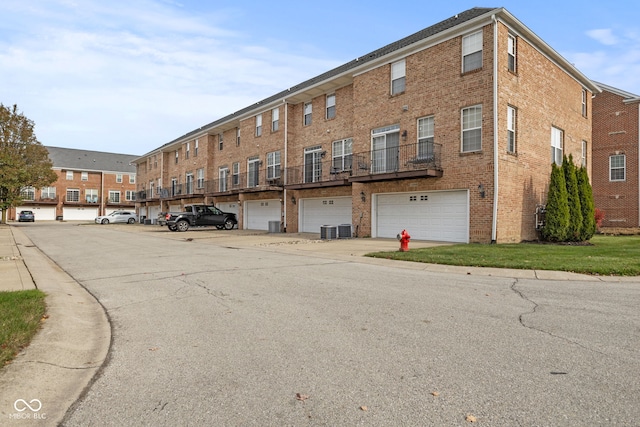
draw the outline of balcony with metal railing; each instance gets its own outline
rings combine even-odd
[[[57,205],[59,200],[58,196],[52,194],[48,195],[35,196],[31,194],[24,195],[23,193],[23,198],[22,203],[26,205],[35,204],[42,205],[46,205],[48,204],[53,205]]]

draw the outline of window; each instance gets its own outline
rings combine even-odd
[[[221,151],[223,150],[224,138],[223,133],[221,133],[218,135],[218,139],[219,151]]]
[[[175,152],[175,164],[178,164],[179,160],[179,153],[177,149]]]
[[[109,197],[108,202],[111,203],[120,203],[120,191],[116,191],[110,190],[109,193]]]
[[[271,128],[272,132],[278,131],[279,127],[279,108],[274,108],[272,111],[272,124]]]
[[[405,80],[406,66],[404,58],[403,60],[391,64],[391,95],[394,95],[405,92]]]
[[[135,175],[129,175],[129,183],[131,184],[135,184]]]
[[[43,187],[41,190],[41,198],[44,199],[55,199],[56,197],[56,187]]]
[[[72,180],[74,179],[74,175],[73,171],[66,171],[66,180]]]
[[[196,176],[196,186],[199,190],[200,189],[204,188],[204,168],[199,168],[201,169],[197,169]]]
[[[432,160],[434,155],[434,116],[422,118],[417,120],[418,130],[417,160]]]
[[[158,195],[160,195],[162,190],[162,183],[161,178],[158,178],[157,183],[157,188],[156,190]]]
[[[255,187],[259,185],[259,157],[255,156],[248,159],[247,185],[249,187]]]
[[[327,95],[326,100],[326,117],[327,119],[331,119],[335,118],[336,112],[336,98],[335,94],[330,94],[332,95]]]
[[[557,128],[552,127],[551,138],[551,162],[557,165],[562,165],[563,159],[563,131]]]
[[[508,36],[508,70],[512,72],[516,72],[516,37],[510,34]]]
[[[310,102],[304,104],[304,114],[303,123],[306,127],[312,123],[312,103]]]
[[[462,110],[462,152],[467,152],[480,151],[482,148],[482,106],[473,106]]]
[[[180,194],[179,189],[177,178],[172,178],[171,181],[171,196],[179,195]]]
[[[135,193],[134,191],[130,190],[126,190],[125,196],[125,200],[130,201],[134,201],[136,200]]]
[[[188,141],[186,144],[185,157],[185,159],[189,159],[190,155],[190,144]]]
[[[240,169],[239,167],[240,163],[236,162],[232,164],[232,185],[234,186],[238,186],[240,181]]]
[[[87,203],[98,203],[98,190],[96,189],[86,189],[85,192],[85,199]]]
[[[255,117],[255,135],[257,136],[261,136],[262,134],[262,114],[260,114]]]
[[[609,157],[610,181],[625,181],[626,163],[626,154],[617,154]]]
[[[307,183],[317,182],[321,180],[322,172],[322,163],[321,165],[322,150],[321,146],[313,146],[315,147],[306,148],[304,151],[304,182]]]
[[[376,173],[393,172],[398,170],[400,129],[398,124],[372,130],[372,139],[371,172]]]
[[[194,157],[197,157],[198,155],[199,142],[197,138],[194,143]]]
[[[158,165],[157,156],[154,156],[154,167],[156,170]]]
[[[80,189],[67,189],[66,194],[66,201],[69,202],[79,202],[80,193]]]
[[[507,152],[512,153],[516,153],[516,108],[509,106],[507,108]]]
[[[240,146],[240,128],[237,128],[236,131],[236,146]]]
[[[185,174],[185,179],[186,177],[185,184],[186,188],[185,190],[185,194],[193,194],[193,190],[194,190],[193,186],[194,182],[194,177],[192,172],[190,172]]]
[[[584,89],[582,89],[582,96],[581,107],[582,115],[583,117],[587,117],[587,91]]]
[[[150,196],[148,197],[153,197],[154,193],[154,183],[155,182],[151,181],[149,183],[149,192],[147,194]],[[144,186],[143,189],[144,191]]]
[[[121,174],[116,174],[116,183],[122,183],[123,181],[123,175]]]
[[[482,67],[482,49],[483,41],[482,30],[477,32],[463,37],[462,41],[463,69],[462,68],[463,73],[478,69]]]
[[[271,152],[267,154],[267,180],[274,180],[281,177],[280,176],[281,163],[280,156],[280,151],[274,151],[276,152]]]
[[[582,167],[586,167],[587,165],[587,147],[588,149],[587,142],[582,140],[581,164]]]
[[[352,138],[349,138],[341,140],[332,142],[332,172],[335,173],[343,171],[347,171],[352,170],[352,148],[353,142]]]
[[[31,186],[27,186],[29,187],[23,187],[21,190],[20,194],[21,198],[25,201],[34,201],[35,199],[35,188]]]
[[[81,172],[81,181],[88,181],[88,172],[83,172],[85,171]]]
[[[228,183],[229,169],[226,167],[220,167],[219,170],[219,190],[220,192],[224,192],[228,191]]]

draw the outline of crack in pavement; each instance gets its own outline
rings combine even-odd
[[[533,305],[532,311],[521,313],[518,318],[519,322],[523,327],[539,332],[543,333],[552,337],[557,338],[586,350],[594,352],[605,356],[609,356],[609,354],[603,352],[586,346],[578,342],[563,336],[558,335],[543,329],[526,324],[524,317],[529,314],[535,314],[540,306],[539,304],[530,298],[522,291],[516,288],[520,280],[515,279],[509,288],[522,299]]]

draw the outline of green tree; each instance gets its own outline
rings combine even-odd
[[[562,167],[565,178],[565,181],[567,189],[567,198],[569,210],[569,222],[566,239],[569,241],[580,241],[583,224],[583,217],[581,208],[577,177],[576,174],[576,169],[571,153],[568,158],[564,155]]]
[[[578,186],[581,204],[581,207],[583,219],[583,225],[581,233],[581,240],[586,241],[591,239],[595,233],[596,229],[595,206],[593,195],[592,186],[590,185],[588,173],[585,167],[580,167],[576,173],[578,181]]]
[[[0,209],[2,209],[2,217],[1,222],[6,222],[6,211],[9,207],[16,206],[22,202],[21,189],[31,186],[37,188],[51,185],[58,178],[52,169],[52,163],[49,158],[47,148],[37,141],[34,131],[34,123],[17,110],[17,106],[9,107],[0,104]]]
[[[569,224],[569,210],[566,184],[562,168],[553,163],[548,192],[545,217],[545,224],[542,230],[542,236],[545,240],[555,242],[565,241]]]

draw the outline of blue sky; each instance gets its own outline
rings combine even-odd
[[[296,1],[114,0],[1,0],[0,15],[0,104],[15,105],[35,123],[36,136],[44,145],[141,155],[205,124],[472,7],[504,7],[591,79],[640,95],[640,4],[637,0],[601,1],[509,1],[481,4],[477,0],[440,2],[406,0],[395,5],[378,0],[305,2]]]

